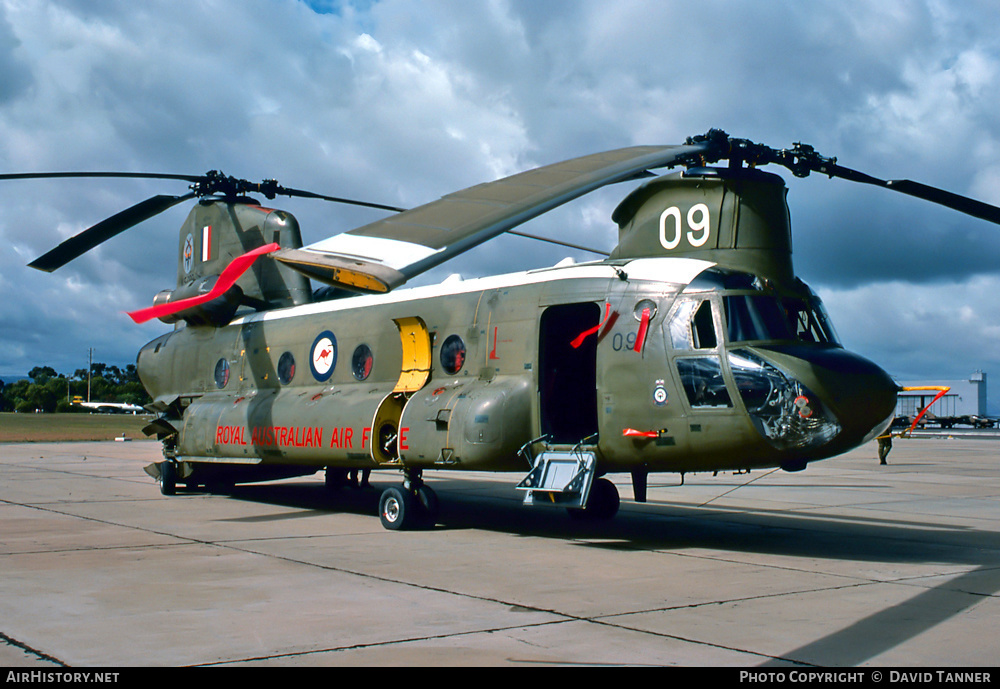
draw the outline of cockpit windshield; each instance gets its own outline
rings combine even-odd
[[[793,340],[808,342],[839,344],[837,337],[831,326],[820,301],[816,297],[810,300],[750,294],[752,295],[725,295],[723,301],[729,341],[733,343],[763,340]]]
[[[824,307],[818,297],[814,297],[811,301],[796,299],[782,299],[795,339],[801,341],[840,344],[839,339],[831,324]]]

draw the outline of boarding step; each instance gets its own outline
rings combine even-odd
[[[546,450],[539,454],[530,473],[515,487],[525,492],[524,505],[551,504],[567,507],[582,508],[586,503],[596,470],[596,457],[594,452],[578,450],[568,451]]]

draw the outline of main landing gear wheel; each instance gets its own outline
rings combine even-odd
[[[402,486],[391,486],[382,493],[379,503],[379,514],[381,523],[387,530],[404,530],[433,526],[439,513],[439,501],[434,491],[421,481],[419,472],[412,472],[407,474]]]
[[[415,520],[415,496],[401,487],[393,486],[388,488],[383,492],[379,502],[379,514],[381,523],[386,529],[395,530],[402,530],[413,527]]]
[[[169,496],[176,495],[177,476],[178,472],[176,463],[170,460],[166,460],[160,464],[160,484],[161,494]]]
[[[420,507],[423,514],[424,520],[427,526],[433,526],[440,512],[440,504],[437,495],[431,488],[422,483],[416,490],[416,500]]]
[[[325,471],[324,483],[327,490],[333,492],[338,491],[344,488],[348,485],[348,470],[344,469],[328,467]]]
[[[597,478],[591,487],[586,506],[582,508],[571,508],[567,510],[571,517],[580,519],[603,520],[609,520],[617,514],[620,506],[620,498],[616,487],[611,481],[605,478]]]

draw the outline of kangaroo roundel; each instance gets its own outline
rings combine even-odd
[[[324,331],[317,336],[311,348],[310,365],[312,373],[317,380],[323,382],[330,378],[334,370],[337,359],[337,348],[335,335],[329,331]]]

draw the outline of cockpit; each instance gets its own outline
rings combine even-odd
[[[818,296],[799,280],[797,295],[778,295],[764,280],[749,274],[715,268],[704,272],[687,287],[684,294],[693,296],[706,292],[722,292],[721,307],[726,343],[765,342],[815,343],[840,346],[840,341]],[[715,347],[717,343],[712,325],[711,308],[705,300],[695,299],[691,301],[680,301],[669,323],[672,343],[676,346],[685,344],[696,349]],[[690,336],[685,332],[690,323]]]
[[[839,340],[831,325],[820,300],[812,294],[809,299],[763,295],[740,294],[723,295],[724,319],[727,325],[727,340],[731,343],[759,341],[789,340],[839,345]]]
[[[840,426],[836,418],[792,372],[770,361],[776,349],[843,349],[819,298],[804,284],[799,281],[794,292],[779,292],[764,281],[749,274],[714,268],[702,273],[676,300],[665,322],[666,337],[673,363],[692,411],[733,409],[736,398],[740,400],[760,433],[776,447],[784,449],[813,447],[829,441],[839,432]]]

